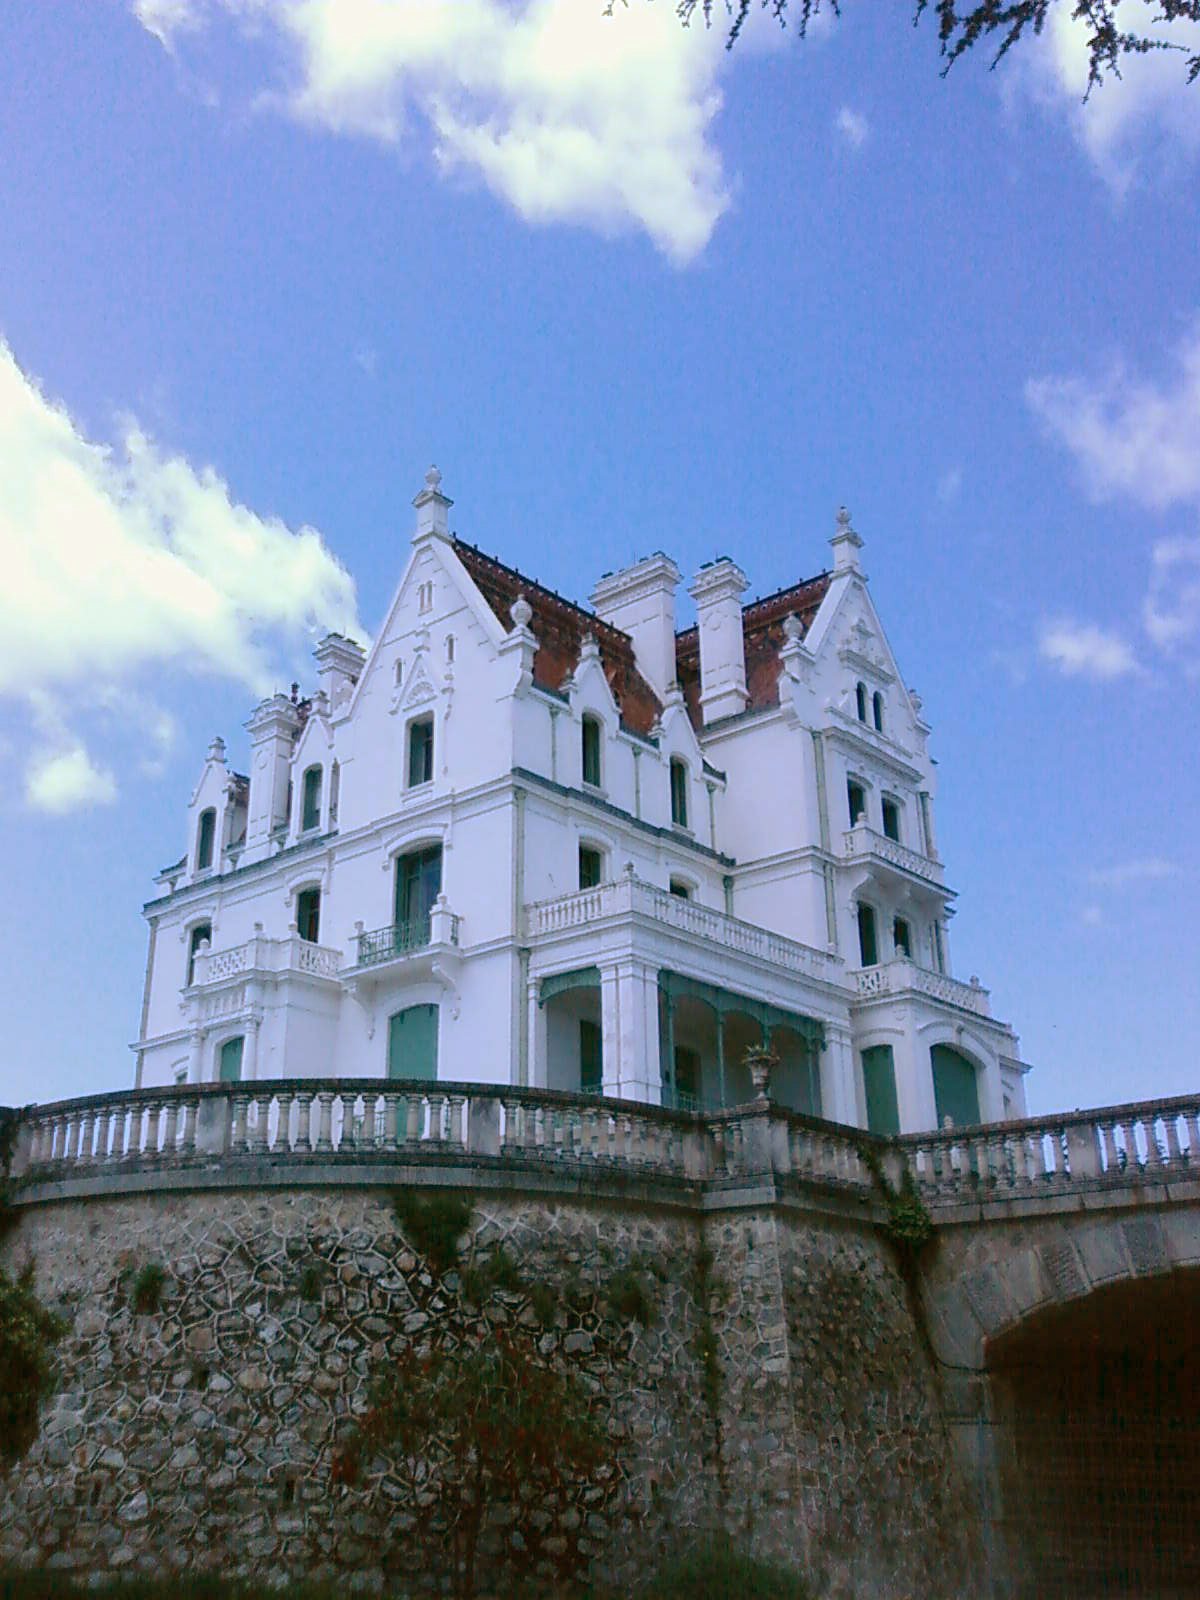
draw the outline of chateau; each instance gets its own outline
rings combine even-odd
[[[418,497],[410,555],[371,651],[333,634],[315,647],[316,688],[264,700],[249,718],[248,776],[231,770],[223,740],[214,738],[187,810],[186,846],[145,908],[151,934],[134,1086],[334,1076],[506,1084],[597,1093],[688,1109],[738,1104],[754,1097],[744,1052],[761,1041],[776,1055],[771,1098],[785,1107],[888,1134],[1024,1116],[1023,1066],[1013,1029],[992,1017],[985,988],[952,976],[948,925],[955,902],[937,850],[928,726],[891,653],[860,566],[861,541],[844,510],[837,515],[832,569],[745,606],[746,575],[728,557],[704,565],[689,586],[699,625],[677,630],[678,568],[660,552],[597,582],[590,612],[550,592],[451,533],[440,474],[432,468]]]

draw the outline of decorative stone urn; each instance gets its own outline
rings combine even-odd
[[[744,1051],[743,1060],[748,1069],[759,1101],[767,1101],[769,1097],[768,1090],[772,1072],[779,1063],[779,1056],[765,1044],[752,1044]]]

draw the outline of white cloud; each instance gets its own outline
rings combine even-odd
[[[185,27],[196,27],[224,13],[250,30],[267,29],[287,57],[286,86],[265,92],[261,101],[326,131],[408,146],[427,138],[441,170],[472,172],[530,223],[581,223],[608,233],[640,226],[669,258],[684,264],[702,251],[730,200],[719,155],[707,136],[722,99],[715,83],[726,59],[721,31],[681,27],[672,5],[635,4],[606,17],[598,0],[258,0],[139,0],[134,13],[168,47],[175,48]]]
[[[1196,115],[1195,92],[1186,83],[1186,56],[1173,48],[1122,57],[1119,80],[1110,75],[1087,97],[1089,22],[1074,15],[1075,5],[1060,4],[1052,8],[1042,38],[1031,41],[1011,57],[1017,82],[1042,105],[1067,117],[1073,135],[1113,194],[1120,197],[1139,179],[1149,160],[1157,166],[1177,155],[1190,159],[1200,152],[1200,118]],[[1200,25],[1188,22],[1160,23],[1144,0],[1126,0],[1116,8],[1117,27],[1179,46],[1194,54],[1200,46]]]
[[[1117,634],[1093,624],[1081,623],[1068,618],[1048,620],[1043,626],[1038,640],[1041,657],[1066,676],[1081,677],[1104,682],[1141,673],[1142,669],[1128,643]]]
[[[31,808],[55,815],[62,815],[104,804],[110,804],[116,799],[117,787],[111,770],[95,766],[83,745],[78,743],[57,751],[41,751],[30,761],[26,776],[26,800]]]
[[[1088,882],[1096,888],[1107,889],[1121,889],[1137,884],[1167,880],[1178,876],[1179,869],[1175,863],[1160,857],[1148,857],[1128,860],[1109,867],[1090,870],[1087,875]]]
[[[1154,545],[1149,587],[1143,606],[1143,624],[1152,643],[1170,654],[1200,636],[1200,538],[1175,537],[1160,540]]]
[[[1157,511],[1182,503],[1200,504],[1200,321],[1181,342],[1176,354],[1176,371],[1165,383],[1132,376],[1120,363],[1100,379],[1056,375],[1029,381],[1025,398],[1049,435],[1065,446],[1075,458],[1088,493],[1099,500],[1119,493]]]
[[[171,714],[134,684],[138,676],[166,671],[226,677],[260,693],[272,688],[280,655],[328,628],[358,634],[353,583],[312,528],[291,529],[236,502],[219,474],[163,452],[131,422],[118,449],[96,444],[22,371],[10,350],[0,341],[0,545],[4,553],[4,581],[0,588],[0,694],[22,702],[33,716],[41,742],[29,772],[29,802],[51,810],[112,798],[112,774],[94,762],[62,718],[65,703],[138,733],[143,762],[161,763],[175,735]]]
[[[864,146],[870,135],[870,126],[866,117],[848,106],[841,106],[835,121],[836,130],[853,150],[859,150]]]

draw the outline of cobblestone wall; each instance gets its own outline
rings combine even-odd
[[[62,1380],[32,1452],[0,1487],[0,1561],[92,1572],[186,1567],[246,1574],[358,1575],[365,1584],[423,1586],[411,1539],[415,1510],[407,1483],[376,1462],[353,1484],[334,1482],[333,1459],[377,1373],[407,1341],[459,1335],[474,1314],[452,1275],[440,1286],[406,1240],[383,1190],[328,1190],[153,1194],[34,1207],[1,1249],[7,1266],[35,1253],[39,1293],[72,1324],[61,1350]],[[543,1350],[575,1365],[606,1396],[618,1442],[619,1470],[546,1515],[538,1534],[547,1565],[576,1543],[598,1573],[626,1587],[692,1531],[720,1522],[755,1547],[805,1567],[829,1596],[936,1599],[970,1593],[971,1554],[933,1381],[894,1266],[872,1231],[770,1207],[718,1213],[702,1223],[687,1213],[634,1204],[478,1195],[464,1256],[480,1258],[501,1239],[526,1280],[552,1289],[553,1315],[518,1291],[501,1296],[498,1314],[533,1326]],[[644,1273],[655,1310],[649,1327],[613,1311],[606,1285],[633,1260]],[[137,1315],[128,1294],[135,1271],[153,1261],[167,1272],[160,1309]]]

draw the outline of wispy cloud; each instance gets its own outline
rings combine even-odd
[[[835,128],[846,144],[853,150],[859,150],[868,142],[871,130],[867,117],[844,104],[840,109],[835,120]]]
[[[681,28],[672,5],[636,4],[606,16],[599,0],[304,0],[134,0],[134,13],[162,44],[179,53],[188,32],[222,18],[273,41],[283,58],[278,80],[265,88],[259,102],[333,134],[363,137],[394,147],[427,146],[441,171],[474,174],[529,223],[579,223],[606,232],[640,227],[673,262],[687,263],[702,251],[731,200],[720,157],[708,135],[722,99],[716,82],[728,59],[719,29]]]
[[[942,473],[936,487],[936,498],[941,505],[948,506],[957,500],[961,492],[963,484],[963,474],[961,468],[957,466],[953,466]]]
[[[1143,623],[1147,634],[1155,645],[1169,655],[1177,654],[1200,638],[1200,538],[1176,537],[1159,540],[1153,548],[1150,582],[1143,606]]]
[[[1096,625],[1062,617],[1044,622],[1039,637],[1039,655],[1065,676],[1108,682],[1140,674],[1143,670],[1129,643],[1119,635]]]
[[[1106,867],[1090,869],[1087,874],[1087,882],[1096,888],[1117,890],[1144,883],[1159,882],[1177,877],[1180,869],[1176,863],[1161,857],[1152,856],[1132,859]]]
[[[0,696],[24,705],[36,736],[27,771],[27,802],[55,813],[112,799],[116,791],[110,768],[90,755],[62,709],[68,705],[137,730],[144,762],[161,763],[174,737],[173,718],[138,682],[153,672],[225,677],[258,692],[272,687],[280,657],[325,628],[358,633],[353,582],[311,527],[294,530],[239,503],[216,472],[163,452],[131,421],[118,448],[96,443],[21,369],[9,348],[0,342],[0,546],[5,552],[4,582],[0,586]]]

